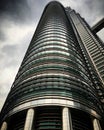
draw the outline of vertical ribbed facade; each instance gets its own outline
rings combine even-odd
[[[102,41],[98,38],[96,34],[94,34],[89,26],[82,17],[73,10],[67,8],[66,11],[69,13],[67,13],[71,20],[72,20],[73,26],[75,29],[77,33],[78,37],[82,43],[86,50],[88,55],[89,55],[91,61],[92,61],[94,68],[97,73],[99,78],[100,78],[101,82],[100,84],[103,84],[101,85],[100,86],[102,86],[102,88],[103,91],[100,91],[100,89],[101,87],[99,87],[99,94],[101,98],[101,100],[104,104],[104,94],[103,90],[104,92],[103,88],[104,90],[104,49]],[[97,86],[99,86],[97,83],[99,81],[94,81],[96,82]]]
[[[102,109],[101,97],[99,94],[97,87],[102,88],[102,84],[98,74],[94,68],[93,70],[93,64],[89,56],[85,47],[78,37],[72,21],[71,17],[61,4],[57,2],[50,2],[46,7],[41,18],[35,33],[29,46],[25,56],[16,77],[6,101],[3,108],[1,112],[1,125],[5,121],[8,125],[7,130],[73,130],[95,130],[92,119],[96,119],[98,121],[102,119],[103,107]],[[99,86],[95,83],[99,83]],[[99,90],[102,91],[102,89]]]
[[[97,36],[96,34],[92,33],[92,32],[89,26],[85,21],[86,20],[82,19],[80,15],[78,14],[73,10],[72,9],[70,13],[69,13],[75,26],[76,30],[77,30],[80,37],[82,41],[85,45],[90,55],[95,66],[97,71],[98,71],[99,76],[101,79],[104,85],[104,48],[102,42]]]

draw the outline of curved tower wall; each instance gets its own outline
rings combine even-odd
[[[10,92],[4,106],[2,111],[5,113],[3,119],[4,121],[7,117],[10,123],[14,117],[14,121],[17,114],[18,115],[22,112],[26,113],[25,111],[29,108],[37,108],[36,119],[36,124],[34,127],[34,129],[44,128],[43,127],[46,124],[44,123],[47,119],[39,118],[37,117],[49,116],[50,120],[50,124],[54,124],[52,119],[57,117],[58,125],[56,125],[60,130],[62,129],[68,130],[68,128],[64,128],[64,122],[67,121],[62,121],[61,116],[65,116],[64,114],[69,112],[68,108],[75,108],[75,114],[79,109],[79,113],[90,114],[97,118],[100,118],[101,112],[101,104],[97,96],[98,96],[93,83],[90,76],[85,60],[71,24],[67,16],[63,7],[57,2],[52,2],[47,5],[32,40],[27,51],[19,70]],[[74,114],[72,114],[73,119],[72,121],[74,126],[77,127],[75,123],[76,118]],[[24,115],[23,121],[19,122],[25,122],[21,126],[25,125],[24,129],[27,128],[26,121],[24,121],[25,117]],[[42,127],[39,122],[43,122],[44,125]],[[32,113],[33,116],[34,114],[29,110],[28,115]],[[14,124],[20,124],[16,120]],[[63,113],[61,113],[61,109],[63,109]],[[13,130],[15,130],[14,127],[13,125]],[[33,120],[32,118],[28,120]]]

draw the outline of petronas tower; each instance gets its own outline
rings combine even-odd
[[[69,7],[65,8],[58,2],[54,1],[49,3],[45,8],[36,30],[17,74],[14,82],[8,95],[4,105],[1,112],[0,117],[1,130],[103,130],[104,116],[104,77],[104,49],[101,41],[82,17]]]

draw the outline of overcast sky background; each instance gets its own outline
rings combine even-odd
[[[29,44],[37,25],[44,8],[49,1],[52,1],[50,0],[0,0],[0,109],[1,109],[7,95],[10,90],[10,89],[15,77],[23,58],[27,48]],[[74,9],[81,14],[81,16],[85,18],[86,20],[90,25],[91,26],[104,17],[104,0],[58,0],[65,6],[69,6]],[[99,34],[103,41],[104,41],[104,29],[99,32]]]

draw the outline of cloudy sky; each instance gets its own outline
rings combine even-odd
[[[21,63],[27,48],[35,30],[38,23],[43,10],[45,6],[50,0],[0,0],[0,110],[2,107],[2,105],[9,91],[14,80],[16,74]],[[104,0],[58,0],[65,6],[69,6],[74,9],[81,14],[91,26],[93,25],[102,18],[104,17]],[[104,40],[104,28],[103,30],[99,32],[100,37]]]

